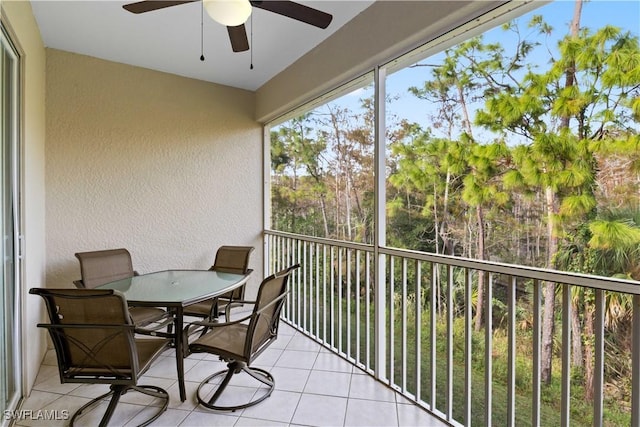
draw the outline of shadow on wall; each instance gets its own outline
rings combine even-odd
[[[59,287],[62,288],[68,288],[75,287],[72,281],[81,279],[80,267],[78,261],[72,253],[69,257],[60,262],[57,262],[52,265],[47,265],[46,274],[46,287],[51,288]]]

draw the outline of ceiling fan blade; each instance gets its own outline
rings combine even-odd
[[[193,2],[198,0],[164,1],[166,0],[147,0],[123,5],[124,9],[132,13],[138,14],[152,11],[168,7],[170,7]]]
[[[233,52],[240,52],[249,50],[249,44],[246,31],[244,24],[237,26],[227,26],[229,36]]]
[[[328,27],[332,20],[332,15],[310,7],[291,1],[277,1],[273,0],[263,1],[249,1],[255,7],[288,17],[323,29]]]

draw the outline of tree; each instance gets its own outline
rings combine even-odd
[[[434,102],[438,107],[434,116],[434,128],[444,128],[446,137],[449,143],[458,147],[456,171],[460,180],[464,173],[462,200],[475,211],[475,240],[476,244],[475,257],[481,260],[488,259],[485,247],[485,224],[484,209],[490,200],[502,202],[507,194],[498,192],[494,178],[496,171],[497,157],[504,153],[497,153],[498,145],[479,146],[475,141],[470,109],[470,105],[487,84],[482,78],[477,75],[478,70],[489,76],[496,66],[494,50],[496,46],[482,44],[482,37],[476,37],[444,52],[445,57],[441,64],[417,64],[416,66],[431,68],[430,79],[425,82],[422,88],[412,87],[408,91],[419,98]],[[453,172],[449,163],[446,171],[443,196],[444,204],[442,219],[437,218],[437,209],[433,211],[438,234],[443,240],[446,250],[448,241],[449,216],[447,212],[449,201],[449,188]],[[484,308],[485,276],[479,274],[475,312],[475,328],[477,332],[481,328]],[[457,135],[458,140],[453,142]]]
[[[310,211],[302,208],[301,204],[306,204],[308,200],[313,204],[320,204],[321,222],[325,237],[329,237],[329,227],[326,202],[327,196],[327,190],[325,178],[326,173],[322,154],[326,147],[326,143],[321,136],[313,136],[313,130],[310,113],[288,121],[287,126],[280,127],[277,131],[271,131],[271,157],[272,169],[276,177],[280,177],[280,182],[272,187],[273,191],[272,198],[274,205],[274,217],[276,224],[285,212],[289,212],[283,220],[290,221],[288,226],[282,228],[297,232],[303,232],[298,227],[297,223],[300,219],[307,218]],[[311,230],[312,235],[319,234]],[[313,218],[310,223],[316,223]]]
[[[502,189],[501,178],[503,171],[503,160],[508,158],[508,149],[503,143],[494,143],[485,145],[473,144],[468,160],[469,170],[463,180],[464,189],[462,193],[463,200],[476,211],[477,229],[477,246],[476,257],[481,260],[487,260],[485,229],[485,210],[502,206],[509,201],[509,195]],[[478,292],[475,317],[475,330],[480,331],[482,322],[484,283],[484,274],[480,274],[478,278]]]
[[[560,58],[554,59],[551,68],[543,73],[528,72],[521,82],[505,91],[488,95],[485,107],[476,117],[477,123],[489,129],[506,134],[510,133],[524,137],[530,142],[517,148],[514,155],[516,166],[504,179],[513,187],[524,186],[543,190],[546,198],[547,216],[547,265],[551,267],[558,248],[558,239],[574,230],[576,225],[594,215],[596,206],[593,193],[596,161],[594,150],[610,127],[620,128],[635,111],[635,102],[628,99],[640,87],[638,47],[637,40],[613,27],[605,27],[593,33],[586,29],[575,30],[578,26],[582,1],[578,0],[572,24],[572,32],[559,43]],[[546,283],[544,293],[545,303],[543,325],[542,380],[550,382],[555,292],[555,285]],[[538,16],[531,22],[545,32],[551,30]]]

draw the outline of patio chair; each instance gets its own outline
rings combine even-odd
[[[128,278],[139,274],[133,269],[131,255],[127,249],[121,248],[119,249],[114,249],[84,252],[79,252],[74,255],[79,259],[82,279],[73,282],[77,288],[92,289],[109,282]],[[163,309],[154,307],[130,307],[129,312],[136,326],[144,327],[152,324],[156,324],[152,330],[160,329],[165,326],[171,327],[172,318],[170,313]]]
[[[218,313],[225,309],[243,305],[237,302],[244,299],[245,289],[245,284],[235,289],[217,297],[201,302],[190,305],[184,308],[184,315],[200,317],[208,321],[212,321],[218,317]],[[244,275],[250,274],[253,270],[248,268],[250,256],[255,247],[247,246],[221,246],[217,251],[214,263],[209,270]]]
[[[199,403],[208,409],[233,411],[255,405],[270,396],[275,386],[274,378],[268,371],[251,366],[252,362],[272,343],[277,339],[280,313],[287,294],[287,283],[292,271],[298,268],[297,264],[262,280],[255,302],[242,301],[254,306],[251,315],[235,320],[217,323],[200,321],[191,323],[185,330],[185,336],[190,336],[189,329],[203,327],[210,328],[209,332],[190,343],[187,349],[193,353],[203,352],[216,355],[222,360],[227,362],[227,369],[215,373],[203,380],[199,386],[196,395]],[[259,389],[249,402],[232,405],[224,405],[216,404],[234,375],[244,372],[258,382]],[[214,389],[212,396],[206,400],[202,394],[213,380],[224,377]]]
[[[71,426],[88,409],[111,395],[109,404],[100,422],[100,426],[106,426],[113,415],[121,395],[131,390],[137,391],[164,401],[149,419],[141,425],[147,425],[159,417],[168,407],[169,395],[165,389],[150,385],[138,385],[138,379],[144,374],[154,361],[170,345],[170,339],[154,338],[135,339],[135,327],[129,315],[126,298],[119,291],[90,289],[54,289],[32,288],[29,293],[41,296],[45,301],[50,323],[43,323],[36,325],[48,330],[56,352],[61,383],[110,384],[110,391],[93,399],[75,412],[70,421]]]

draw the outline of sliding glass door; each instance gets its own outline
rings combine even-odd
[[[19,102],[19,57],[4,28],[0,24],[0,175],[0,230],[2,234],[0,271],[0,415],[15,408],[21,395],[20,378],[19,314],[19,292],[17,251],[18,243],[18,178]]]

